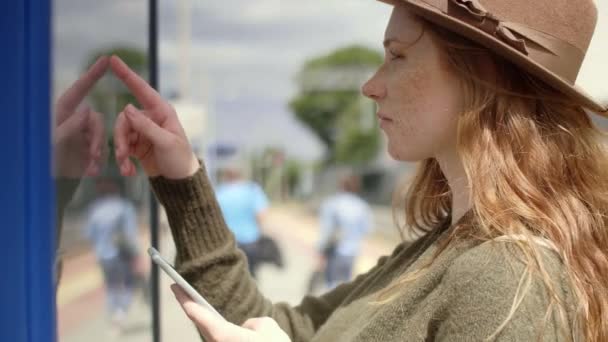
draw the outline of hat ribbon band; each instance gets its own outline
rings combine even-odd
[[[486,10],[481,3],[476,0],[450,0],[451,3],[464,10],[468,17],[475,20],[475,22],[471,23],[490,35],[494,35],[517,50],[528,56],[528,52],[525,40],[515,36],[512,29],[491,13]]]
[[[485,9],[479,0],[449,0],[447,14],[478,28],[488,34],[492,35],[510,46],[571,82],[574,83],[585,54],[577,48],[563,41],[522,24],[503,21]]]

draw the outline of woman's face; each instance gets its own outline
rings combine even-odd
[[[362,88],[363,93],[377,103],[380,126],[387,136],[389,153],[395,159],[405,161],[416,161],[438,156],[448,151],[454,151],[456,142],[457,119],[462,109],[462,93],[457,76],[447,65],[446,57],[433,38],[431,33],[404,5],[398,5],[394,8],[385,33],[385,60],[375,74]]]

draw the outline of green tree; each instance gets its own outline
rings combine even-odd
[[[352,164],[362,164],[371,160],[376,156],[380,143],[380,136],[373,117],[373,105],[369,100],[363,99],[359,89],[366,77],[382,63],[382,56],[379,52],[360,46],[351,46],[334,51],[329,54],[314,58],[306,62],[299,73],[297,79],[300,90],[298,94],[290,103],[290,107],[299,121],[310,128],[327,147],[326,163]]]

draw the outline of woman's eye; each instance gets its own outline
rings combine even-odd
[[[395,60],[404,58],[404,56],[400,54],[392,52],[393,51],[389,51],[389,54],[390,60]]]

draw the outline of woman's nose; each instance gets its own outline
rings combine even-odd
[[[362,87],[362,93],[371,99],[376,101],[382,98],[387,94],[385,88],[380,81],[378,76],[380,75],[376,72]]]

